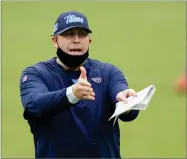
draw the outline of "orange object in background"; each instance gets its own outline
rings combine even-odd
[[[185,73],[181,75],[176,82],[176,87],[177,91],[181,93],[185,93],[186,91],[186,73]]]

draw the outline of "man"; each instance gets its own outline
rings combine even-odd
[[[115,109],[115,104],[119,101],[123,101],[127,102],[127,97],[137,95],[133,89],[128,89],[128,84],[121,71],[113,65],[88,58],[89,54],[89,46],[91,42],[90,33],[91,33],[86,16],[81,13],[73,11],[69,11],[60,15],[55,23],[52,38],[53,45],[57,50],[56,55],[58,56],[43,62],[40,62],[32,66],[26,68],[22,73],[20,83],[21,98],[24,109],[24,118],[28,121],[34,138],[35,150],[35,157],[38,158],[120,158],[120,133],[118,123],[113,126],[113,121],[107,121],[113,113]],[[138,116],[139,110],[132,110],[125,114],[122,114],[119,118],[123,121],[132,121]]]

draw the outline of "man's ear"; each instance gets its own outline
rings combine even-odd
[[[90,35],[89,38],[89,45],[92,41],[92,39]]]
[[[57,37],[55,36],[51,36],[51,38],[53,45],[56,49],[58,48],[57,41]]]

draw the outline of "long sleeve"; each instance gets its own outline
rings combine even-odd
[[[24,116],[26,119],[35,117],[46,116],[52,115],[60,111],[64,110],[68,108],[72,105],[68,100],[66,93],[66,88],[56,91],[50,92],[41,77],[35,69],[31,68],[26,68],[22,73],[20,80],[20,93],[21,99],[24,109]]]
[[[128,89],[128,83],[122,72],[116,67],[112,65],[111,64],[109,75],[110,82],[109,80],[109,89],[110,97],[112,100],[112,104],[114,105],[118,102],[116,98],[116,97],[118,93],[127,89]],[[139,110],[132,110],[127,114],[125,114],[125,113],[119,116],[120,120],[125,121],[131,121],[135,119],[138,115],[139,114]]]

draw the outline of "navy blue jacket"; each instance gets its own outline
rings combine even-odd
[[[29,123],[34,140],[35,148],[35,157],[38,158],[120,158],[120,134],[118,122],[113,126],[113,120],[109,121],[108,120],[115,110],[116,98],[117,93],[128,88],[128,84],[121,71],[113,65],[88,58],[84,65],[87,72],[88,83],[90,82],[96,95],[94,101],[86,100],[81,100],[75,104],[71,104],[68,100],[66,94],[66,88],[72,85],[74,80],[72,79],[77,79],[80,75],[80,71],[68,71],[63,69],[56,61],[56,56],[48,61],[40,62],[32,66],[26,68],[22,73],[20,80],[20,93],[21,99],[24,109],[24,117]],[[123,121],[133,121],[138,115],[139,111],[134,110],[125,115],[121,115],[119,118]]]

